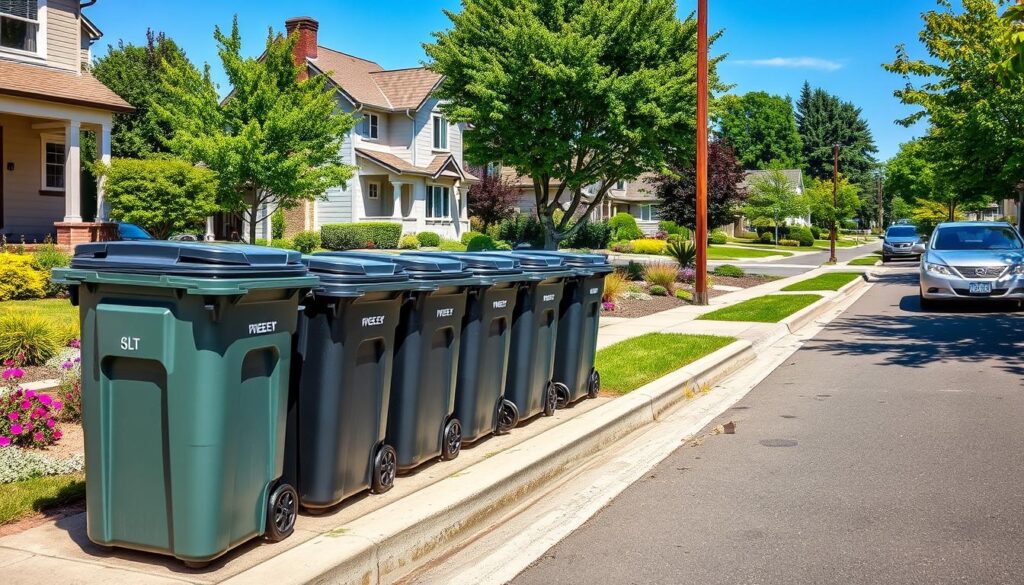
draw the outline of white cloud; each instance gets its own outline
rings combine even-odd
[[[766,59],[740,60],[732,61],[736,64],[763,67],[814,69],[828,71],[835,71],[840,69],[844,66],[838,62],[821,58],[809,57],[775,57]]]

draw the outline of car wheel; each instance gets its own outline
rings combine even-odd
[[[891,258],[892,257],[883,255],[882,257],[882,261],[883,263],[887,263],[891,261]]]
[[[924,297],[923,294],[919,294],[920,306],[922,310],[927,311],[933,311],[938,309],[940,305],[938,301]]]

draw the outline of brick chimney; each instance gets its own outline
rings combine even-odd
[[[295,34],[299,37],[294,49],[294,56],[296,64],[303,65],[307,59],[316,59],[318,54],[317,46],[317,33],[319,26],[318,21],[308,16],[292,17],[285,21],[286,32],[289,37]],[[307,76],[307,72],[304,66],[300,75],[303,79]]]

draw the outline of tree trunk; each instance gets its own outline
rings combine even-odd
[[[249,212],[250,215],[249,220],[249,241],[246,243],[254,244],[256,240],[256,233],[257,219],[259,208],[259,203],[254,196]]]

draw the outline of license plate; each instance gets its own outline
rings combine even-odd
[[[969,292],[972,294],[991,294],[992,290],[992,287],[990,283],[976,282],[970,282],[969,285]]]

